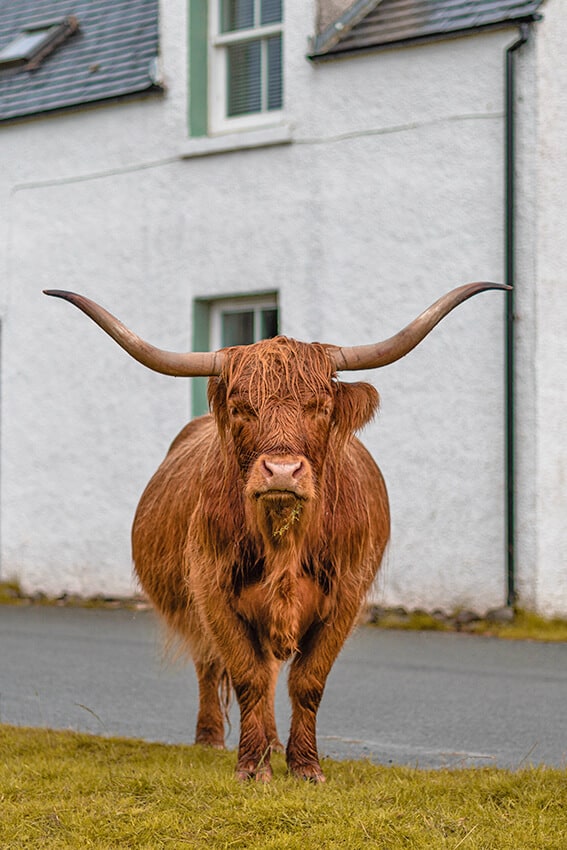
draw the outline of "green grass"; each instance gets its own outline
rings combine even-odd
[[[21,600],[21,590],[17,580],[9,580],[7,581],[0,581],[0,604],[18,604]]]
[[[387,630],[420,631],[442,631],[446,632],[454,630],[449,622],[442,620],[438,620],[426,612],[420,611],[412,611],[402,618],[393,613],[386,613],[374,627]]]
[[[0,726],[0,849],[27,848],[89,850],[93,848],[142,848],[156,850],[163,848],[241,848],[245,850],[285,850],[383,848],[414,848],[418,850],[508,850],[565,850],[567,843],[567,771],[548,768],[526,768],[513,773],[493,768],[429,771],[407,768],[374,766],[365,762],[323,762],[328,782],[320,787],[288,778],[282,756],[274,758],[274,779],[270,785],[238,784],[233,777],[235,754],[194,747],[169,746],[63,732]]]
[[[506,639],[519,640],[535,640],[547,642],[567,642],[567,621],[559,618],[545,618],[531,612],[519,610],[515,613],[514,622],[507,624],[496,624],[483,621],[471,625],[471,633],[489,635]],[[567,849],[567,840],[565,845]]]
[[[30,596],[23,591],[17,579],[0,580],[0,605],[21,606],[37,605],[53,607],[64,606],[86,608],[135,608],[146,607],[147,603],[140,597],[136,598],[107,598],[102,596],[86,597],[65,594],[59,597],[55,597],[39,592]]]
[[[436,631],[452,632],[457,631],[469,634],[502,638],[512,640],[532,640],[546,642],[567,642],[567,620],[557,618],[549,619],[527,611],[517,610],[511,623],[495,623],[482,619],[461,627],[450,621],[442,620],[436,618],[426,612],[420,611],[409,612],[403,619],[394,613],[384,615],[374,627],[387,630]]]

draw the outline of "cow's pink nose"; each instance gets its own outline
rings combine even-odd
[[[283,462],[264,459],[262,469],[265,479],[272,489],[286,489],[290,487],[294,487],[305,472],[304,465],[302,460]]]

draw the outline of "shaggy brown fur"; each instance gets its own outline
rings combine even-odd
[[[237,776],[265,780],[271,777],[270,751],[279,744],[274,715],[274,690],[281,662],[290,660],[288,685],[293,714],[287,750],[288,769],[295,775],[317,781],[324,780],[318,758],[315,729],[317,712],[329,671],[355,621],[362,602],[380,564],[389,534],[389,509],[383,478],[372,458],[353,434],[372,418],[379,402],[376,390],[366,383],[339,383],[326,347],[281,338],[227,350],[222,374],[208,383],[212,414],[193,421],[183,429],[142,496],[133,526],[133,554],[139,580],[174,633],[181,638],[195,663],[201,692],[196,741],[223,747],[224,723],[219,690],[228,674],[242,713]]]

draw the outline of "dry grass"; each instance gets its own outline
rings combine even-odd
[[[482,620],[477,624],[473,624],[471,628],[472,633],[480,634],[515,640],[535,640],[547,642],[567,642],[567,621],[559,618],[545,618],[533,613],[521,610],[516,612],[513,623],[505,624],[488,623]]]
[[[0,849],[27,848],[89,850],[93,848],[143,848],[147,850],[166,848],[241,848],[245,850],[284,850],[384,848],[414,848],[418,850],[509,850],[564,850],[567,845],[567,771],[548,768],[531,768],[515,772],[493,769],[423,771],[408,768],[380,767],[363,762],[324,762],[328,781],[323,787],[300,783],[287,777],[282,757],[275,757],[275,777],[271,785],[237,784],[233,776],[235,755],[193,747],[169,746],[67,733],[0,726]]]
[[[517,610],[511,623],[495,623],[484,619],[480,619],[462,626],[449,621],[438,619],[425,612],[419,611],[411,612],[402,619],[394,613],[384,615],[374,627],[389,630],[433,631],[453,631],[512,640],[533,640],[543,642],[567,642],[567,620],[557,618],[549,619],[530,612]]]

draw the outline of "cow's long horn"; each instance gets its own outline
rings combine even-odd
[[[332,351],[335,358],[337,371],[372,369],[393,363],[408,353],[419,344],[430,331],[452,310],[464,301],[478,293],[491,289],[510,290],[511,286],[487,282],[476,282],[464,285],[451,291],[439,299],[412,322],[392,337],[377,343],[350,347],[336,348]]]
[[[219,375],[222,367],[222,354],[218,352],[199,352],[177,353],[158,349],[142,339],[130,330],[115,317],[92,300],[75,293],[59,290],[44,290],[44,294],[65,299],[76,306],[96,323],[136,360],[154,371],[173,376],[188,377]]]

